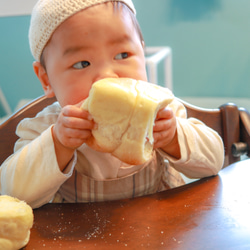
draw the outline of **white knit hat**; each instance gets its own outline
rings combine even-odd
[[[40,57],[44,48],[51,37],[56,28],[64,21],[71,16],[80,11],[87,8],[101,3],[110,2],[124,2],[136,15],[136,11],[134,6],[132,0],[39,0],[35,6],[32,12],[29,31],[29,40],[31,52],[36,61],[40,61]]]

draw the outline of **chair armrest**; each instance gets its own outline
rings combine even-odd
[[[240,141],[246,144],[247,146],[246,148],[247,152],[246,152],[249,157],[250,155],[250,114],[248,110],[244,108],[239,108],[240,122]]]

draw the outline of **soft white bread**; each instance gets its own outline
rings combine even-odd
[[[121,160],[129,164],[141,164],[150,159],[152,154],[154,141],[153,136],[153,128],[155,119],[158,111],[168,105],[174,98],[170,91],[157,85],[142,81],[139,81],[127,78],[108,78],[98,81],[93,84],[88,97],[84,102],[82,107],[89,112],[99,127],[92,131],[93,137],[87,144],[97,151],[108,152]]]
[[[16,250],[26,246],[30,238],[30,230],[33,224],[33,211],[31,207],[24,202],[10,196],[2,195],[0,198],[0,249],[9,250]]]

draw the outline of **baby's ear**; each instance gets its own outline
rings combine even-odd
[[[145,49],[145,41],[143,39],[141,42],[143,49]]]
[[[45,95],[50,98],[55,96],[53,89],[50,83],[48,75],[45,69],[41,64],[41,63],[36,61],[34,62],[33,63],[33,68],[35,73],[40,81],[44,91]]]

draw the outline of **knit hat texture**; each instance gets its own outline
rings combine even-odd
[[[43,50],[47,43],[58,26],[68,18],[78,12],[92,6],[103,3],[108,2],[120,2],[125,3],[136,15],[136,11],[134,6],[132,0],[39,0],[36,4],[32,11],[29,32],[29,37],[30,49],[32,54],[36,61],[40,61],[40,58]]]

